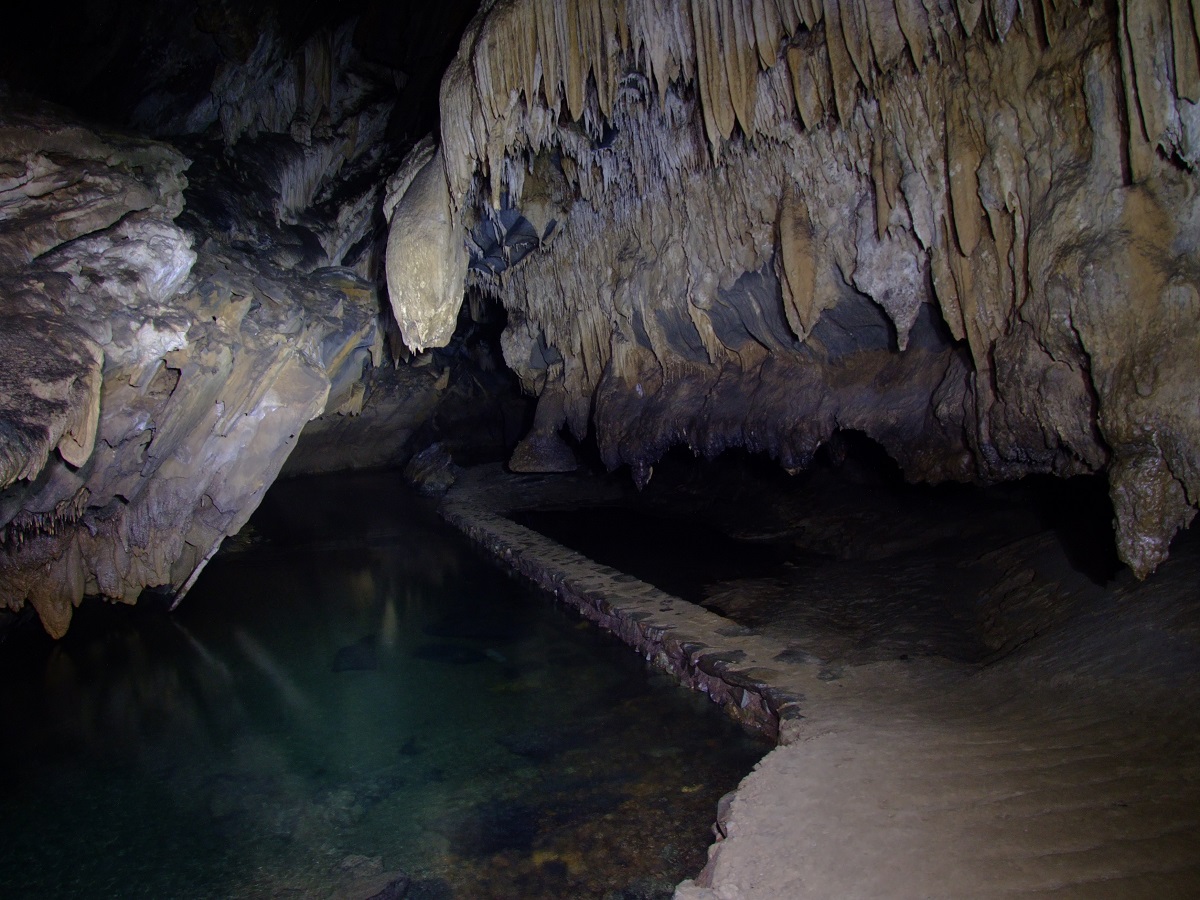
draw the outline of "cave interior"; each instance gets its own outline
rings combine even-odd
[[[344,483],[356,506],[318,505],[328,536],[379,542],[360,527],[388,503],[436,508],[499,564],[554,595],[776,747],[713,812],[715,842],[678,883],[618,895],[706,900],[818,897],[1200,896],[1200,539],[1190,525],[1200,504],[1200,8],[1194,0],[546,0],[313,3],[83,0],[14,10],[0,78],[0,651],[11,680],[77,626],[90,632],[139,608],[167,617],[213,599],[230,563],[304,516],[302,497]],[[567,858],[532,849],[533,833],[478,857],[521,851],[546,896],[589,896]],[[358,863],[338,875],[361,896],[427,896]],[[407,494],[363,489],[358,476],[408,483]],[[480,880],[471,896],[517,896]]]

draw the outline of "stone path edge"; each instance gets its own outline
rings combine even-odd
[[[507,518],[494,503],[482,503],[466,491],[451,489],[440,505],[440,514],[491,556],[631,646],[652,665],[675,676],[683,685],[704,693],[734,719],[783,746],[798,739],[808,692],[824,688],[815,661],[789,650],[787,646],[610,567],[601,564]]]

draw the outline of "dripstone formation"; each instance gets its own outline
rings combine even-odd
[[[16,611],[31,603],[49,634],[61,637],[84,595],[134,603],[146,587],[180,601],[220,545],[243,526],[313,420],[312,433],[293,471],[402,463],[447,422],[460,432],[496,431],[477,395],[496,390],[461,347],[411,367],[391,358],[377,281],[384,245],[377,233],[386,172],[400,159],[386,132],[404,74],[364,59],[355,42],[355,21],[287,34],[270,12],[212,21],[178,7],[174,21],[163,6],[143,23],[186,33],[184,43],[143,44],[146,83],[123,128],[102,128],[16,91],[0,92],[0,605]],[[132,129],[170,137],[171,142],[129,136]]]
[[[236,533],[262,498],[308,419],[350,397],[330,397],[331,380],[341,368],[380,360],[382,350],[373,289],[350,269],[325,269],[297,279],[214,241],[201,246],[173,221],[182,210],[188,160],[166,144],[102,134],[39,112],[15,113],[10,106],[0,123],[0,152],[5,170],[0,231],[5,249],[0,285],[4,365],[0,370],[0,523],[0,581],[9,606],[32,603],[50,634],[61,636],[85,593],[133,601],[146,585],[185,591],[226,535]]]
[[[505,360],[546,407],[518,462],[529,471],[536,455],[564,427],[579,440],[593,433],[607,467],[628,466],[641,484],[668,447],[683,444],[708,457],[734,446],[767,453],[789,470],[806,467],[818,447],[840,429],[864,432],[884,447],[912,481],[995,481],[1036,473],[1108,473],[1120,555],[1140,577],[1153,571],[1200,502],[1200,215],[1195,167],[1200,158],[1200,6],[1181,0],[1041,0],[781,0],[595,0],[578,3],[516,0],[490,5],[475,18],[442,82],[440,143],[409,162],[419,172],[396,204],[388,253],[389,291],[406,340],[415,348],[444,340],[464,282],[498,298],[508,311]],[[413,216],[442,231],[412,236]]]
[[[146,586],[181,597],[226,536],[237,532],[300,441],[295,470],[400,462],[441,438],[433,412],[497,409],[486,378],[460,379],[448,364],[390,368],[378,307],[386,302],[416,364],[472,355],[464,328],[503,308],[506,364],[539,402],[532,428],[511,455],[517,471],[560,471],[577,465],[567,439],[596,442],[603,463],[645,485],[656,461],[677,445],[710,458],[731,447],[765,453],[791,472],[840,432],[856,431],[878,441],[911,481],[989,483],[1040,473],[1106,473],[1121,557],[1144,578],[1200,505],[1200,5],[1188,0],[501,0],[482,4],[440,81],[440,132],[396,125],[405,85],[432,78],[420,67],[404,73],[366,56],[388,28],[443,29],[431,12],[401,23],[364,0],[358,24],[319,14],[308,24],[207,3],[123,21],[125,36],[158,28],[162,46],[141,39],[139,90],[113,90],[125,105],[121,129],[105,130],[11,91],[0,96],[0,599],[12,610],[31,602],[52,635],[85,594],[132,602]],[[489,429],[505,435],[521,414],[495,413]]]

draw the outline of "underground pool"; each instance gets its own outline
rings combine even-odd
[[[0,746],[0,810],[5,832],[0,858],[0,897],[165,897],[659,898],[703,866],[718,798],[733,789],[769,747],[550,597],[503,573],[437,517],[432,505],[385,474],[350,474],[293,480],[274,485],[247,528],[218,555],[174,614],[145,598],[136,608],[86,602],[69,634],[57,644],[27,628],[12,630],[0,655],[0,719],[9,731]]]

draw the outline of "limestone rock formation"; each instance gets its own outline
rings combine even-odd
[[[463,293],[467,259],[464,245],[458,234],[451,209],[441,155],[427,141],[411,155],[397,178],[396,199],[387,203],[392,207],[386,261],[388,291],[393,312],[407,346],[418,353],[428,346],[445,346],[453,334]]]
[[[133,603],[147,586],[181,599],[225,537],[238,531],[313,422],[291,472],[399,464],[435,440],[464,460],[514,444],[528,417],[509,376],[493,364],[495,336],[476,315],[449,350],[385,360],[387,334],[377,285],[385,253],[384,180],[410,143],[403,129],[429,126],[425,101],[401,91],[442,71],[401,71],[452,51],[450,42],[475,4],[451,0],[434,10],[367,2],[348,10],[308,9],[302,14],[274,1],[243,8],[169,0],[144,9],[87,9],[87,22],[66,18],[62,38],[79,52],[53,64],[18,46],[0,64],[0,607],[34,606],[48,632],[59,637],[85,594]],[[460,265],[443,294],[461,296],[467,253],[446,222],[439,235],[418,218],[407,229],[435,241],[435,256]],[[108,132],[5,86],[4,82],[73,102],[116,125]],[[393,184],[387,216],[402,220],[417,195],[411,191],[394,217],[398,187]],[[441,175],[416,179],[435,200],[446,184]],[[457,302],[435,337],[444,344],[456,328]],[[21,14],[36,22],[46,11],[27,9]]]
[[[0,118],[0,158],[5,177],[0,196],[0,309],[3,362],[0,379],[0,594],[10,608],[30,601],[53,636],[65,632],[75,604],[87,593],[133,602],[145,586],[165,586],[181,596],[226,536],[239,530],[278,471],[305,423],[321,411],[342,367],[355,360],[361,375],[364,353],[379,363],[382,347],[374,288],[347,270],[326,269],[302,278],[269,268],[210,238],[202,247],[174,222],[184,205],[186,157],[164,144],[91,131],[44,110],[24,109],[13,99]]]
[[[470,263],[450,252],[426,255],[432,286],[410,328],[421,346],[439,338],[461,274],[508,309],[505,357],[526,388],[550,399],[554,414],[578,439],[593,431],[607,466],[629,465],[639,481],[668,446],[685,444],[708,456],[735,445],[769,453],[790,469],[805,466],[821,443],[844,428],[862,431],[883,445],[912,480],[1003,480],[1034,473],[1108,472],[1121,555],[1140,577],[1152,571],[1200,502],[1200,216],[1195,169],[1200,153],[1200,66],[1193,6],[1166,0],[1052,3],[945,0],[814,2],[639,0],[512,0],[488,5],[474,20],[442,82],[440,154],[423,164],[422,208],[436,214],[438,239],[477,247],[480,224],[530,211],[529,221],[545,219],[538,160],[552,159],[563,180],[559,237],[514,262]],[[404,259],[406,227],[389,245],[389,259]]]
[[[532,414],[532,404],[519,390],[511,373],[504,366],[499,346],[494,306],[477,303],[465,306],[452,341],[446,348],[428,351],[406,362],[376,366],[366,356],[355,365],[344,366],[333,383],[325,412],[307,424],[280,475],[287,476],[363,469],[404,467],[416,453],[436,444],[456,463],[465,465],[500,460],[516,445]],[[403,339],[389,330],[387,344],[399,346]]]

